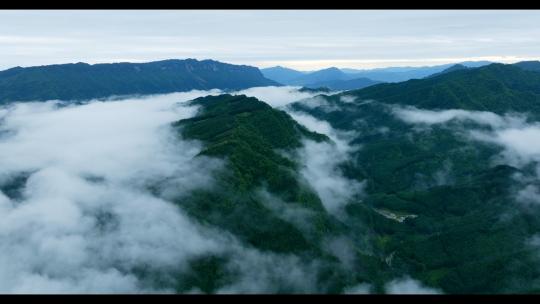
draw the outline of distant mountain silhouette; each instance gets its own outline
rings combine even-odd
[[[453,66],[455,64],[446,64],[442,65],[417,67],[394,67],[380,68],[365,70],[346,68],[340,69],[333,67],[316,71],[304,72],[282,67],[277,67],[262,69],[263,74],[268,78],[283,84],[290,85],[298,85],[312,87],[319,85],[324,82],[340,81],[365,78],[378,82],[400,82],[412,79],[421,79],[443,71]],[[486,61],[466,61],[466,62],[457,63],[469,68],[473,68],[487,65],[492,62]],[[347,84],[342,84],[338,86],[348,89],[357,89],[363,86],[354,88],[352,81]]]
[[[428,78],[431,77],[433,77],[451,72],[459,70],[467,69],[469,68],[461,64],[456,64],[442,71],[428,76]]]
[[[381,83],[380,81],[377,81],[367,78],[360,77],[362,78],[351,79],[349,80],[337,80],[325,81],[308,84],[306,84],[307,87],[312,88],[324,87],[328,88],[332,90],[346,90],[361,89],[373,85]]]

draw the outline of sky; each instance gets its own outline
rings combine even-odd
[[[40,10],[32,11],[0,10],[0,70],[13,67],[76,62],[98,63],[109,62],[143,62],[175,58],[212,59],[235,64],[247,64],[261,68],[279,65],[302,70],[313,70],[330,67],[366,69],[393,66],[421,66],[443,64],[471,60],[487,60],[507,63],[540,59],[540,10],[235,10],[111,10],[107,11],[93,10]]]

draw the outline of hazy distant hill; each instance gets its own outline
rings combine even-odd
[[[312,87],[324,86],[336,90],[342,90],[359,89],[382,82],[400,82],[412,79],[421,79],[435,74],[440,73],[455,65],[453,64],[445,64],[443,65],[421,67],[393,67],[364,70],[345,68],[340,69],[333,67],[320,70],[307,72],[286,68],[280,66],[269,68],[261,69],[261,72],[268,78],[280,83],[287,85],[295,85],[308,87]],[[458,63],[465,67],[470,68],[483,66],[492,63],[487,61],[468,62]]]
[[[288,84],[289,82],[306,74],[307,73],[279,66],[275,66],[277,67],[273,67],[260,69],[263,75],[267,78],[283,84]]]
[[[323,82],[339,80],[347,80],[351,78],[348,75],[337,68],[333,67],[325,69],[306,74],[299,77],[290,81],[289,84],[298,85],[308,85]]]
[[[540,62],[538,61],[524,61],[513,64],[513,65],[517,66],[525,70],[531,71],[540,72]]]
[[[325,87],[334,90],[344,90],[359,89],[379,83],[381,81],[376,81],[363,77],[356,77],[356,75],[352,75],[345,73],[339,69],[334,67],[313,72],[304,73],[293,70],[276,67],[275,69],[280,69],[281,72],[287,73],[288,81],[283,77],[280,78],[282,83],[292,85],[297,85],[312,88]],[[279,78],[274,78],[266,72],[269,78],[276,80]]]
[[[249,87],[279,85],[274,81],[265,78],[257,68],[249,66],[227,64],[212,60],[205,60],[199,61],[194,59],[178,60],[174,59],[144,63],[135,63],[89,64],[83,63],[40,66],[24,68],[18,67],[0,72],[0,102],[15,101],[48,100],[53,99],[74,100],[98,98],[116,95],[167,93],[179,91],[218,89],[244,89]]]
[[[368,70],[341,69],[356,77],[364,77],[383,82],[397,82],[406,81],[412,79],[420,79],[443,71],[453,66],[455,64],[446,64],[442,65],[421,67],[393,67]],[[464,66],[471,68],[478,67],[490,64],[492,62],[484,61],[469,61],[458,63]]]

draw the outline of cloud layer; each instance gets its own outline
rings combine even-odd
[[[403,277],[405,278],[396,279],[390,282],[386,286],[386,292],[389,294],[441,294],[438,290],[424,286],[419,282],[408,277]]]
[[[20,188],[21,196],[9,198],[4,192],[0,196],[0,287],[0,292],[125,292],[166,291],[141,282],[134,274],[135,268],[145,264],[151,271],[181,270],[188,258],[220,249],[213,237],[188,218],[176,206],[150,193],[149,186],[159,181],[167,180],[177,194],[211,184],[211,172],[221,166],[217,160],[193,159],[201,147],[198,143],[179,140],[168,126],[173,121],[194,115],[196,109],[179,103],[207,93],[191,92],[105,102],[93,102],[77,106],[65,106],[57,102],[16,104],[2,110],[2,119],[0,143],[0,184],[11,184],[10,188]],[[24,176],[21,185],[13,185],[13,180]]]
[[[293,102],[304,99],[311,98],[317,95],[319,93],[307,92],[299,92],[300,87],[290,86],[274,87],[270,86],[268,87],[256,87],[243,90],[236,92],[231,93],[234,94],[244,94],[248,96],[255,97],[263,101],[276,108],[280,108],[285,106]]]

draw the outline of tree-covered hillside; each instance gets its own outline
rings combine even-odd
[[[445,122],[417,123],[405,120],[399,114],[402,109],[424,115],[436,115],[437,112],[420,112],[427,109],[450,109],[491,111],[502,115],[519,111],[529,114],[529,123],[537,122],[540,74],[522,70],[514,66],[494,64],[483,68],[454,71],[431,78],[396,84],[385,84],[332,96],[318,96],[325,100],[301,101],[290,106],[292,111],[309,114],[322,121],[330,123],[334,129],[349,134],[351,143],[362,146],[352,154],[352,160],[346,171],[350,178],[364,178],[367,182],[366,197],[361,204],[349,204],[346,209],[351,219],[368,224],[376,251],[382,256],[393,274],[408,274],[429,286],[438,288],[446,293],[526,293],[539,291],[540,266],[537,247],[533,241],[540,231],[540,208],[535,204],[524,204],[522,196],[525,185],[536,180],[536,162],[518,166],[504,160],[508,155],[500,145],[476,139],[475,132],[497,132],[504,126],[487,124],[481,120],[450,118]]]
[[[410,105],[426,109],[458,109],[482,111],[489,111],[500,114],[510,111],[536,113],[540,113],[540,73],[525,70],[517,66],[500,64],[492,64],[487,66],[471,69],[462,69],[429,78],[389,84],[380,84],[359,90],[346,93],[362,99],[374,99],[381,102],[393,104]]]
[[[280,254],[295,254],[307,262],[317,261],[319,269],[317,280],[321,292],[342,292],[347,285],[376,280],[383,272],[374,275],[374,270],[384,266],[376,257],[366,253],[365,245],[346,224],[325,210],[318,196],[308,184],[299,177],[299,161],[294,157],[283,156],[285,151],[294,154],[295,150],[302,147],[302,141],[330,142],[328,137],[308,130],[296,122],[287,114],[256,99],[243,96],[220,95],[195,99],[192,104],[202,106],[196,117],[176,122],[174,126],[183,138],[201,140],[205,146],[200,155],[216,157],[226,161],[225,169],[216,174],[217,183],[213,189],[191,193],[190,198],[177,201],[179,206],[201,222],[230,232],[248,245],[260,250]],[[338,259],[325,249],[325,244],[330,238],[351,237],[350,241],[360,248],[353,254],[357,269],[344,269]],[[288,210],[298,210],[307,217],[300,222],[281,216]],[[287,292],[302,292],[296,289]],[[206,272],[198,276],[207,276]]]

